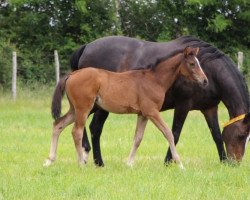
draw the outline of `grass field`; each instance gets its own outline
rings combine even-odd
[[[78,167],[76,159],[76,155],[71,134],[71,127],[67,128],[61,135],[58,148],[57,160],[50,168],[42,168],[43,162],[48,155],[50,143],[52,119],[50,113],[51,89],[42,88],[33,93],[25,90],[20,91],[17,101],[13,103],[7,94],[0,94],[0,196],[0,200],[7,199],[106,199],[207,199],[250,199],[250,146],[240,166],[233,167],[219,162],[216,148],[201,112],[194,111],[190,112],[182,133],[177,149],[181,157],[186,170],[182,171],[175,165],[164,167],[163,162],[167,147],[167,143],[160,132],[150,122],[147,127],[145,135],[136,157],[135,165],[131,168],[126,166],[125,162],[130,151],[135,128],[136,116],[130,115],[110,115],[105,125],[101,141],[102,151],[105,164],[105,168],[98,168],[93,165],[92,152],[88,163],[85,167]],[[173,110],[161,113],[170,127],[172,122]],[[220,114],[220,122],[227,121],[227,110],[221,105],[219,110]],[[68,104],[64,100],[63,107],[65,113]]]

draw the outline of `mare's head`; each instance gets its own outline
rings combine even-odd
[[[203,86],[207,86],[208,84],[208,80],[200,65],[199,61],[196,57],[199,51],[199,48],[195,48],[187,47],[184,50],[183,55],[184,53],[184,58],[181,64],[180,71],[180,73],[188,79],[199,83],[199,84]]]
[[[241,161],[243,156],[244,156],[245,150],[250,137],[250,113],[248,113],[248,114],[240,116],[229,121],[223,130],[222,134],[223,140],[225,143],[228,158],[231,160]]]

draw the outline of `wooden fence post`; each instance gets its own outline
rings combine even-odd
[[[58,53],[56,49],[54,52],[55,65],[56,79],[56,83],[58,83],[60,78],[60,67]]]
[[[12,68],[13,66],[12,73],[12,97],[15,102],[16,99],[16,86],[17,70],[17,56],[16,52],[13,52],[12,59]]]
[[[243,65],[243,52],[238,52],[238,69],[241,70]]]

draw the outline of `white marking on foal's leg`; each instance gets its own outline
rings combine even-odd
[[[135,144],[134,144],[131,150],[129,157],[127,161],[127,165],[131,167],[133,166],[134,162],[134,160],[136,152]]]
[[[130,153],[127,163],[128,166],[133,166],[134,162],[135,155],[138,148],[140,144],[144,134],[145,129],[148,119],[142,116],[138,115],[136,129],[135,133],[133,146]]]
[[[89,155],[89,151],[88,153],[83,147],[83,158],[85,162],[85,165],[87,163]]]
[[[183,165],[177,152],[176,149],[174,141],[174,137],[172,133],[171,129],[169,129],[167,125],[161,117],[158,111],[153,115],[151,115],[151,120],[163,134],[166,139],[168,140],[172,156],[174,161],[178,164],[181,169],[184,169]]]
[[[52,160],[48,159],[47,158],[44,162],[43,167],[47,167],[51,165],[53,162]]]
[[[185,170],[185,168],[182,163],[182,162],[179,163],[179,167],[181,170]]]
[[[62,117],[61,117],[56,121],[54,122],[53,126],[53,130],[52,134],[50,150],[49,157],[50,158],[46,159],[43,165],[43,166],[47,167],[49,166],[55,161],[56,157],[56,153],[57,149],[58,141],[60,134],[64,129],[66,127],[73,122],[74,116],[73,112],[70,109],[67,114],[66,114]]]

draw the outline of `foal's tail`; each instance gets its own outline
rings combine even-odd
[[[52,101],[51,110],[52,116],[55,120],[59,118],[61,114],[61,111],[62,99],[64,95],[65,91],[66,80],[68,79],[69,75],[66,75],[64,78],[60,79],[60,80],[57,85],[54,92]]]

